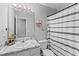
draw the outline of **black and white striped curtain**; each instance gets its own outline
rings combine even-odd
[[[61,56],[61,55],[64,56],[74,56],[78,55],[79,57],[79,4],[77,3],[75,4],[74,4],[71,6],[70,6],[67,8],[53,15],[48,17],[48,35],[49,45],[49,49],[51,49],[53,53],[54,52],[56,55]]]

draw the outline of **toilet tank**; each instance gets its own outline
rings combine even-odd
[[[43,50],[45,50],[47,47],[48,40],[41,40],[39,41],[40,45],[40,48]]]

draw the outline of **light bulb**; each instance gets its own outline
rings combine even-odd
[[[29,7],[28,10],[31,10]]]
[[[23,6],[19,5],[19,9],[20,8]]]
[[[15,7],[18,5],[14,4],[12,5]]]
[[[25,5],[24,8],[25,9],[26,9]]]

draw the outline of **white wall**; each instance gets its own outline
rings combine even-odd
[[[35,22],[39,20],[39,18],[42,22],[42,29],[36,26],[36,23],[35,26],[35,36],[37,39],[38,40],[43,40],[47,38],[47,14],[56,12],[56,11],[50,8],[37,4],[36,3],[34,9],[35,7],[35,19],[36,17]]]
[[[0,2],[0,46],[1,44],[4,45],[4,44],[7,39],[7,31],[6,30],[7,26],[8,14],[8,4],[1,4]]]
[[[14,33],[14,10],[11,3],[10,5],[9,3],[9,14],[8,27],[8,32],[9,30],[8,35],[10,33]]]
[[[51,14],[52,13],[56,12],[57,11],[53,9],[39,4],[36,3],[32,4],[34,3],[30,4],[25,4],[26,6],[32,9],[32,10],[35,14],[35,22],[39,20],[39,18],[42,22],[42,29],[38,27],[37,26],[35,23],[35,36],[37,40],[42,40],[46,39],[47,35],[47,15]]]

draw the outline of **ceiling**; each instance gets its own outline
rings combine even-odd
[[[74,4],[72,3],[25,3],[21,4],[23,3],[19,3],[16,5],[20,5],[24,6],[24,4],[27,9],[30,8],[35,14],[43,17],[44,16],[48,16],[57,12],[57,11],[61,11],[60,10],[65,8],[68,7],[68,6]],[[41,17],[40,16],[40,18],[41,18]]]
[[[68,6],[74,4],[72,3],[39,3],[42,5],[55,9],[58,11],[67,7]]]

